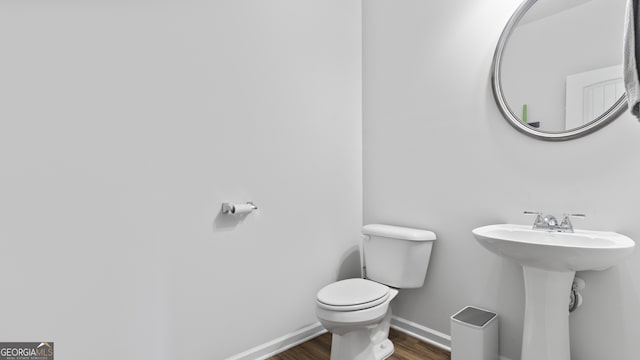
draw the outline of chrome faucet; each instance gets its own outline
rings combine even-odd
[[[574,232],[572,224],[570,220],[571,217],[578,217],[583,218],[587,215],[583,214],[564,214],[560,224],[554,216],[549,214],[543,216],[543,213],[539,212],[524,211],[524,214],[532,215],[536,215],[533,226],[533,230],[551,231],[562,232]]]

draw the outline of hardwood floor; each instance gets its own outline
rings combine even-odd
[[[391,328],[389,338],[394,343],[395,350],[394,354],[387,359],[391,360],[450,360],[450,353],[446,351],[421,341]],[[330,355],[331,343],[331,333],[324,334],[270,358],[267,360],[328,360]]]

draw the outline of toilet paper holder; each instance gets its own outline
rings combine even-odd
[[[243,214],[250,213],[259,208],[252,202],[249,201],[244,204],[237,204],[225,202],[222,203],[222,214],[229,214],[233,215],[238,214]]]

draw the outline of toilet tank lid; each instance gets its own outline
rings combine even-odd
[[[436,235],[434,232],[426,230],[379,224],[370,224],[363,226],[362,231],[364,235],[378,236],[397,239],[415,241],[432,241],[436,239]]]

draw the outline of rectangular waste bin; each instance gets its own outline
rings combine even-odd
[[[451,317],[451,360],[499,360],[499,334],[497,314],[489,311],[471,306],[468,306],[463,309]]]

